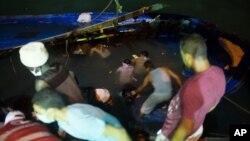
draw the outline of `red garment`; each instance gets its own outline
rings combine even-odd
[[[163,126],[162,129],[163,134],[169,138],[171,138],[173,134],[179,123],[182,116],[186,117],[186,118],[194,120],[194,127],[192,132],[196,131],[203,123],[205,119],[206,114],[210,111],[211,108],[217,105],[224,94],[226,84],[224,72],[219,67],[211,66],[207,71],[197,74],[187,80],[179,92],[171,101],[169,105],[168,110],[167,117]]]
[[[60,139],[51,134],[46,127],[40,124],[35,122],[27,121],[16,120],[10,122],[4,126],[0,128],[0,140],[3,141],[43,141],[60,141]]]

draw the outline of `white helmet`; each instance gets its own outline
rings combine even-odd
[[[20,59],[23,65],[27,66],[28,67],[38,67],[43,65],[47,62],[49,55],[43,43],[41,42],[31,42],[21,47],[19,51]]]

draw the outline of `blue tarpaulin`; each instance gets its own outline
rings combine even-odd
[[[20,16],[8,16],[0,17],[0,50],[4,49],[8,49],[22,45],[27,43],[31,41],[35,41],[44,39],[68,32],[80,28],[88,27],[88,26],[103,22],[112,19],[116,17],[116,13],[106,12],[101,14],[94,12],[91,14],[92,18],[92,22],[90,23],[82,24],[77,22],[77,18],[82,13],[72,13],[60,14],[38,15],[34,16],[30,15]],[[137,21],[144,20],[150,20],[151,18],[145,15],[142,15],[137,18]],[[134,22],[134,19],[130,19],[122,23],[129,23]],[[123,13],[118,16],[126,14],[127,13]]]

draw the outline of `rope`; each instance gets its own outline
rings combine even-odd
[[[100,12],[100,14],[93,19],[91,20],[93,21],[100,17],[110,6],[114,0],[110,0],[106,7]],[[65,63],[65,67],[66,67],[69,59],[68,46],[68,40],[66,40],[66,45],[65,50],[67,58]]]
[[[232,100],[225,96],[223,96],[225,99],[238,108],[243,111],[247,113],[248,114],[250,114],[250,111],[238,104]]]
[[[114,0],[110,0],[106,7],[101,11],[99,15],[95,17],[92,21],[93,21],[100,17],[110,6]]]
[[[16,71],[11,55],[10,58],[9,56],[10,62],[12,66],[13,71],[16,75]]]
[[[65,50],[67,58],[64,66],[66,67],[69,59],[68,46],[68,40],[66,40],[66,43]]]

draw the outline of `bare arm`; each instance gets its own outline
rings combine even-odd
[[[40,80],[36,80],[35,83],[35,89],[37,92],[45,88],[49,87],[48,83],[44,82],[46,81]]]
[[[194,124],[194,120],[183,117],[182,117],[181,121],[174,133],[172,138],[171,141],[185,141],[186,139],[192,132]]]
[[[134,89],[135,93],[140,93],[151,81],[151,75],[150,74],[146,76],[141,86],[139,86],[135,91]]]
[[[133,73],[130,77],[130,79],[134,80],[133,81],[137,82],[137,80],[134,76]]]

